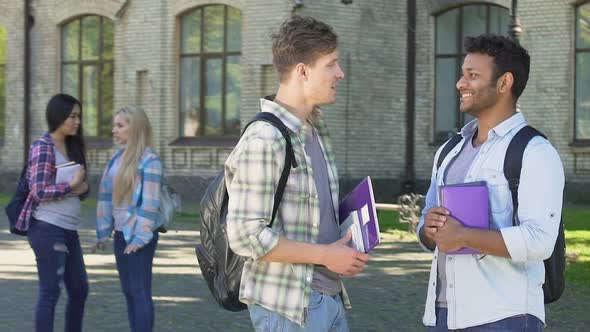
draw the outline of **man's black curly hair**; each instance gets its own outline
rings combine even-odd
[[[491,34],[483,34],[476,37],[465,37],[465,46],[467,53],[479,53],[488,55],[494,58],[493,80],[495,81],[506,72],[510,72],[514,77],[514,83],[512,87],[512,94],[517,100],[524,90],[529,77],[530,61],[530,57],[527,50],[512,40],[507,37]]]

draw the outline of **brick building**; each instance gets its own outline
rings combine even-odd
[[[259,96],[275,92],[277,84],[270,52],[270,34],[292,13],[314,16],[331,24],[340,35],[340,60],[347,79],[339,84],[337,104],[325,107],[333,139],[339,172],[345,186],[367,175],[372,176],[380,201],[390,200],[406,186],[422,191],[429,180],[433,154],[446,137],[468,121],[457,110],[458,97],[454,88],[463,54],[461,41],[464,36],[486,32],[507,33],[511,1],[427,0],[406,1],[376,0],[355,1],[343,0],[55,0],[17,1],[0,0],[0,155],[2,187],[9,188],[23,162],[25,146],[46,130],[44,114],[46,103],[53,94],[62,91],[75,95],[83,102],[85,131],[92,174],[98,176],[113,151],[110,128],[113,111],[127,103],[143,106],[154,126],[156,148],[164,162],[166,174],[178,183],[182,193],[197,193],[220,168],[236,141],[239,130],[257,110]],[[529,122],[546,133],[560,153],[566,171],[569,199],[586,198],[590,181],[590,8],[590,1],[557,0],[519,0],[518,12],[524,32],[520,41],[532,54],[531,77],[519,104]],[[296,2],[304,5],[294,9]]]

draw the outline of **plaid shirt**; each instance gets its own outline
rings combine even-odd
[[[290,264],[257,260],[266,254],[277,244],[280,235],[292,240],[317,244],[320,221],[320,208],[318,194],[314,182],[311,161],[304,151],[305,132],[309,127],[292,114],[272,101],[261,99],[261,110],[274,114],[290,129],[293,148],[298,167],[291,170],[282,200],[272,229],[267,227],[271,219],[275,192],[284,164],[286,149],[286,143],[279,130],[270,124],[263,122],[257,122],[248,127],[235,148],[225,163],[225,178],[229,195],[227,222],[227,233],[231,249],[239,255],[248,257],[243,269],[240,291],[240,301],[249,304],[256,304],[281,314],[300,325],[304,325],[308,305],[314,268],[313,264]],[[338,177],[330,142],[321,111],[315,108],[310,119],[317,131],[328,169],[329,180],[334,208],[338,212]]]
[[[143,246],[149,243],[153,236],[153,232],[163,224],[159,214],[160,201],[159,196],[162,179],[162,165],[160,159],[152,149],[148,148],[144,153],[138,166],[135,185],[130,205],[127,212],[127,219],[122,230],[127,244],[137,244]],[[116,159],[122,155],[123,150],[119,150],[112,157],[104,171],[99,188],[97,207],[96,229],[98,241],[106,241],[112,233],[114,225],[112,195],[113,189],[113,177],[109,176],[109,170],[113,165]]]
[[[16,224],[16,228],[23,231],[28,230],[31,217],[37,205],[41,202],[46,202],[61,199],[68,195],[72,191],[68,183],[55,184],[56,168],[56,160],[54,152],[54,143],[49,133],[46,133],[33,143],[30,148],[27,166],[26,176],[29,186],[30,191]],[[84,199],[88,195],[88,191],[84,194],[79,196],[80,199]]]

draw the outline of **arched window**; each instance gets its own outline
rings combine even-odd
[[[5,132],[6,120],[6,94],[5,90],[6,86],[6,77],[5,73],[6,59],[6,29],[0,25],[0,142],[3,141]]]
[[[188,12],[180,17],[181,34],[180,51],[180,82],[179,87],[180,137],[201,136],[238,136],[240,131],[240,115],[241,76],[240,67],[241,45],[241,13],[239,9],[224,5],[207,5]]]
[[[435,51],[435,104],[434,139],[438,142],[446,140],[455,133],[466,123],[473,118],[466,114],[460,114],[458,103],[459,96],[456,86],[460,74],[463,59],[466,54],[463,43],[464,38],[468,36],[477,36],[483,33],[508,34],[509,14],[508,9],[494,5],[484,4],[476,4],[457,7],[441,13],[435,17],[436,32]]]
[[[575,55],[575,111],[574,134],[574,141],[581,141],[590,142],[590,2],[577,6],[576,11],[576,32]]]
[[[89,15],[76,18],[68,22],[61,27],[61,90],[65,93],[73,95],[81,101],[83,108],[83,123],[85,136],[107,139],[111,136],[114,97],[113,82],[113,58],[114,38],[113,23],[109,18],[93,15]]]

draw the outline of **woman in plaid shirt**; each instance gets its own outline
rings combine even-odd
[[[128,317],[131,331],[149,332],[153,330],[154,310],[151,294],[152,264],[158,240],[158,228],[163,225],[159,213],[162,166],[159,158],[151,147],[152,130],[148,118],[142,109],[132,106],[127,106],[118,111],[114,119],[113,138],[124,147],[116,152],[109,162],[103,174],[99,190],[96,225],[98,242],[95,247],[102,249],[114,230],[114,249],[118,273],[127,304]]]
[[[65,331],[81,331],[84,306],[88,291],[87,275],[77,231],[80,227],[82,221],[80,199],[84,198],[88,192],[88,186],[85,180],[86,161],[84,140],[82,134],[82,108],[80,102],[73,97],[65,94],[57,94],[50,99],[46,111],[46,120],[50,130],[32,144],[30,149],[26,175],[30,191],[17,222],[16,227],[22,231],[27,231],[28,241],[36,256],[39,284],[39,291],[35,311],[35,319],[36,331],[53,331],[54,311],[61,289],[60,284],[64,283],[68,296],[65,319]],[[56,183],[57,166],[71,161],[82,165],[68,183]]]

